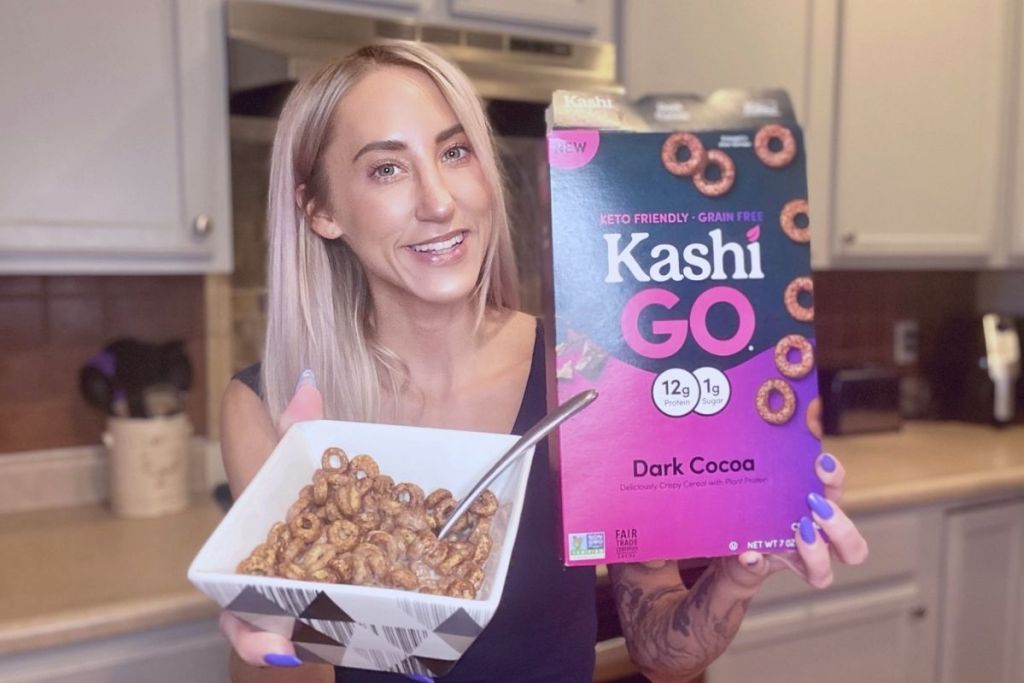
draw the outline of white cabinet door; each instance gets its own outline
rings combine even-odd
[[[11,683],[222,683],[228,680],[229,644],[219,630],[217,619],[202,619],[149,630],[143,630],[118,636],[0,656],[0,682]]]
[[[222,5],[216,0],[7,0],[0,23],[0,87],[5,103],[0,115],[0,273],[56,273],[207,272],[231,269],[225,58]]]
[[[757,681],[761,683],[792,683],[796,681],[828,681],[832,683],[902,683],[919,680],[915,672],[920,663],[914,656],[917,630],[921,628],[923,613],[918,611],[919,591],[912,582],[834,598],[820,597],[809,603],[748,615],[738,636],[723,656],[711,666],[706,675],[707,683],[727,683],[735,681]]]
[[[1014,158],[1012,159],[1013,167],[1009,176],[1012,184],[1010,192],[1011,200],[1011,211],[1009,223],[1010,237],[1010,254],[1019,262],[1024,260],[1024,15],[1018,24],[1019,28],[1017,39],[1018,52],[1016,94],[1016,145]],[[1018,2],[1018,9],[1020,16],[1024,14],[1024,2]]]
[[[621,76],[630,98],[651,94],[689,92],[704,95],[721,88],[783,88],[788,92],[806,138],[809,198],[813,218],[812,263],[817,269],[828,264],[829,173],[833,120],[834,27],[838,0],[796,0],[719,0],[711,3],[698,0],[649,0],[624,3],[621,33]]]
[[[588,33],[592,33],[602,26],[610,12],[610,4],[605,0],[517,0],[513,3],[506,0],[448,0],[449,10],[452,16],[501,21],[559,29],[568,29]]]
[[[1022,575],[1024,571],[1024,501],[972,509],[953,511],[947,521],[946,575],[943,596],[943,620],[940,670],[942,683],[958,683],[964,681],[984,681],[988,683],[1021,683],[1024,675],[1018,666],[1024,627],[1019,621],[1022,616]]]
[[[1005,199],[1002,169],[1011,94],[1014,0],[989,0],[985,2],[933,2],[929,0],[858,0],[841,2],[836,33],[837,64],[835,90],[837,101],[833,179],[835,248],[845,263],[881,263],[898,256],[892,264],[907,265],[907,256],[963,264],[983,264],[990,255],[1003,215],[1001,207]]]

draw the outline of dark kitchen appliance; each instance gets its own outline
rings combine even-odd
[[[864,433],[899,430],[901,423],[899,377],[895,369],[883,367],[858,367],[852,368],[820,369],[819,374],[819,385],[823,406],[823,426],[825,434],[836,435]]]
[[[940,345],[934,354],[935,358],[929,365],[929,373],[935,396],[937,416],[942,419],[960,420],[1001,425],[1022,421],[1024,417],[1024,384],[1021,380],[1021,354],[1022,320],[991,313],[977,317],[953,318],[943,324],[940,334]]]

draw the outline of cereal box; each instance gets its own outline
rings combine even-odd
[[[584,389],[596,388],[601,396],[585,411],[562,426],[554,447],[559,461],[565,565],[730,555],[752,550],[775,552],[793,548],[795,523],[807,512],[806,495],[822,489],[813,468],[820,449],[820,402],[817,391],[804,141],[785,92],[719,91],[708,97],[651,97],[632,104],[619,97],[557,91],[548,114],[552,221],[549,328],[549,400],[560,403]]]

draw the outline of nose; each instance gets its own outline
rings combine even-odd
[[[447,222],[452,218],[455,206],[454,197],[442,170],[435,167],[430,167],[421,172],[419,179],[419,198],[416,215],[417,219],[430,222]]]

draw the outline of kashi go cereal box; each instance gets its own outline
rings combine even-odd
[[[576,565],[719,556],[754,550],[771,553],[793,548],[797,521],[807,513],[806,494],[823,491],[813,465],[821,450],[821,407],[817,389],[805,155],[802,135],[784,91],[718,91],[707,97],[657,96],[630,103],[616,96],[557,91],[547,115],[552,217],[548,319],[549,403],[561,403],[586,388],[598,389],[600,396],[589,408],[561,426],[553,448],[559,463],[565,565]]]

